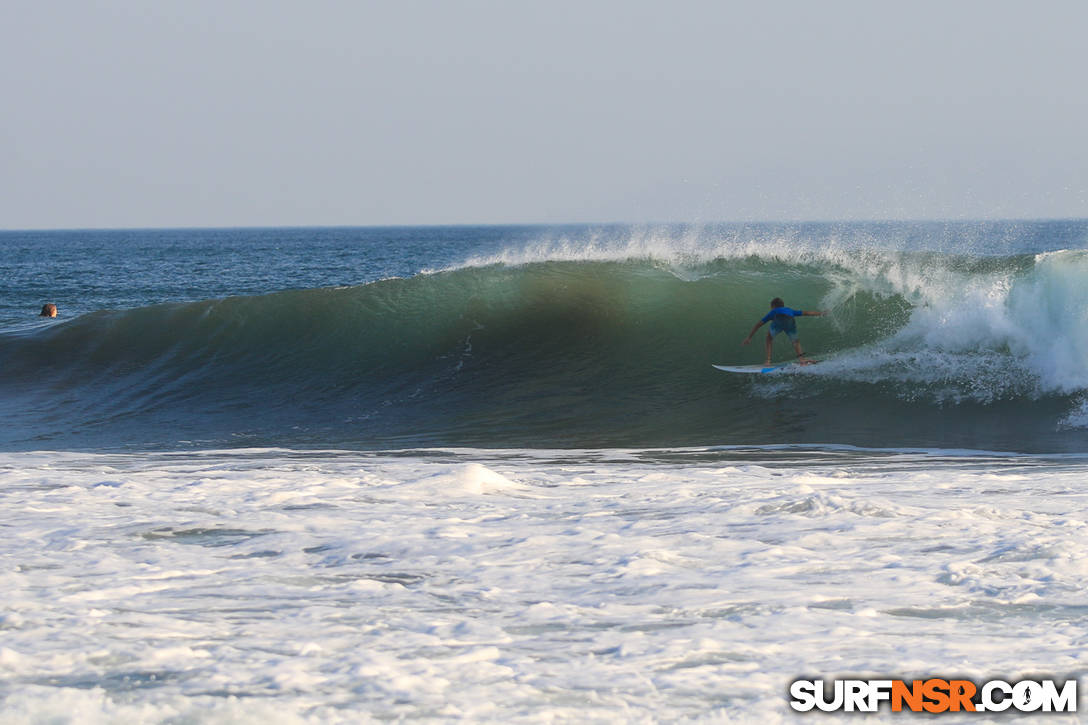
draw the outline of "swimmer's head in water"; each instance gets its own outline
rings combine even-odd
[[[58,312],[56,304],[51,303],[43,305],[43,307],[40,316],[44,317],[48,317],[55,318]]]

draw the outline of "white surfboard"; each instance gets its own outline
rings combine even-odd
[[[769,366],[758,365],[736,366],[719,365],[715,364],[711,366],[722,371],[737,373],[748,374],[763,374],[775,372],[795,365],[798,363],[790,362],[779,364],[773,364]]]

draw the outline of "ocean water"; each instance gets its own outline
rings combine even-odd
[[[966,676],[973,679],[1080,678],[1088,671],[1088,488],[1088,221],[1034,222],[0,232],[0,578],[0,719],[4,722],[352,722],[384,720],[793,722],[787,687],[798,676]],[[761,361],[762,330],[750,347],[739,344],[776,295],[794,307],[831,313],[799,320],[802,344],[821,363],[766,376],[729,375],[710,366]],[[36,316],[46,301],[59,305],[58,319]],[[793,355],[780,339],[776,358]]]

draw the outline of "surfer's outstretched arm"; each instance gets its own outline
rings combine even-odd
[[[802,313],[802,316],[824,316],[828,314],[828,311],[824,310],[807,310]]]
[[[746,338],[742,341],[742,345],[746,345],[749,344],[756,331],[766,323],[762,320],[761,320],[755,324]]]

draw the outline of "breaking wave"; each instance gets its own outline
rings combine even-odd
[[[1083,448],[1088,420],[1088,251],[1061,251],[1032,255],[985,256],[791,244],[726,244],[713,248],[674,240],[665,252],[651,240],[634,239],[623,246],[555,243],[477,258],[456,267],[353,287],[316,289],[89,313],[60,325],[0,335],[0,410],[9,421],[0,439],[9,446],[44,447],[59,434],[94,445],[106,439],[142,445],[269,445],[374,447],[444,445],[557,447],[807,443],[811,442],[890,446],[928,445],[1021,450]],[[761,361],[762,337],[746,348],[739,343],[776,295],[792,307],[828,309],[829,317],[799,320],[802,343],[822,364],[770,376],[736,376],[712,370],[710,363],[747,364]],[[793,355],[785,341],[775,342],[778,359]]]

